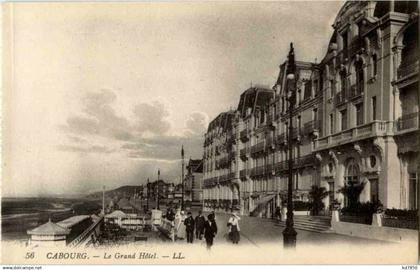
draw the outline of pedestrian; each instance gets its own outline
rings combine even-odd
[[[229,237],[231,241],[235,244],[238,244],[240,239],[240,231],[239,222],[240,218],[236,213],[232,213],[232,214],[229,220],[228,221],[229,233]]]
[[[185,213],[179,209],[178,208],[175,218],[175,225],[176,239],[181,239],[182,241],[185,237],[186,229],[184,223],[185,217]]]
[[[208,219],[205,223],[205,230],[204,235],[206,242],[208,251],[210,249],[213,244],[214,237],[216,236],[217,232],[217,225],[216,223],[214,214],[210,214],[208,215]]]
[[[196,239],[202,240],[203,234],[204,234],[205,218],[206,217],[202,216],[202,212],[203,211],[199,210],[198,215],[195,219],[195,231]]]
[[[275,219],[276,219],[280,221],[281,221],[281,210],[279,206],[277,206],[275,210]]]
[[[191,212],[188,212],[187,214],[187,218],[185,219],[184,224],[186,229],[187,243],[193,243],[194,233],[194,219]]]

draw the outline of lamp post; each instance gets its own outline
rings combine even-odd
[[[147,194],[146,209],[148,212],[149,208],[149,194],[150,190],[149,192],[150,187],[149,178],[147,180],[147,184],[146,188],[147,192],[146,196]]]
[[[160,169],[158,169],[158,173],[157,186],[156,184],[157,188],[157,194],[156,199],[157,197],[156,201],[157,205],[157,209],[160,210],[159,201],[159,195],[160,197],[159,191],[159,187],[160,173]]]
[[[287,205],[287,212],[286,227],[283,232],[284,247],[289,248],[295,248],[296,244],[296,237],[297,233],[294,228],[293,213],[293,200],[292,196],[293,192],[293,148],[292,144],[293,140],[292,136],[293,130],[293,112],[295,100],[296,83],[295,72],[296,69],[293,43],[291,43],[288,58],[287,68],[286,72],[287,76],[287,97],[289,104],[289,119],[288,142],[288,182]]]
[[[181,188],[182,195],[181,202],[181,209],[184,209],[184,149],[182,144],[181,154],[182,160],[182,164],[180,165],[182,165]]]

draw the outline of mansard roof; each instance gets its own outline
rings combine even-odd
[[[220,113],[215,119],[211,121],[208,127],[208,131],[212,130],[218,127],[222,129],[223,132],[225,132],[231,129],[235,115],[235,111],[231,110],[229,111]]]
[[[242,117],[245,117],[248,109],[251,108],[251,113],[253,113],[257,108],[261,108],[265,107],[269,105],[271,99],[274,98],[274,92],[272,89],[259,87],[251,87],[242,93],[240,99],[237,111],[238,110]]]

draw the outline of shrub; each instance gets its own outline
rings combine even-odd
[[[310,209],[311,209],[313,215],[318,215],[320,211],[324,209],[325,207],[324,202],[323,204],[322,200],[329,195],[329,191],[326,191],[325,187],[312,186],[309,195],[311,201],[310,205]]]
[[[385,214],[386,216],[395,218],[401,220],[417,220],[418,218],[418,210],[411,210],[397,209],[393,208],[391,209],[387,209],[385,210]]]
[[[311,203],[310,202],[298,201],[294,201],[293,203],[293,207],[295,211],[306,211],[310,210]]]

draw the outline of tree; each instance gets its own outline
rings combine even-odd
[[[324,209],[326,207],[325,206],[322,200],[328,196],[330,192],[328,191],[323,187],[319,187],[314,185],[311,188],[309,195],[311,203],[311,209],[312,215],[318,215],[320,211]]]
[[[346,185],[337,191],[338,192],[343,194],[347,200],[347,206],[351,208],[356,206],[359,201],[359,197],[364,188],[365,183],[356,184],[352,182],[351,181],[349,185]]]

